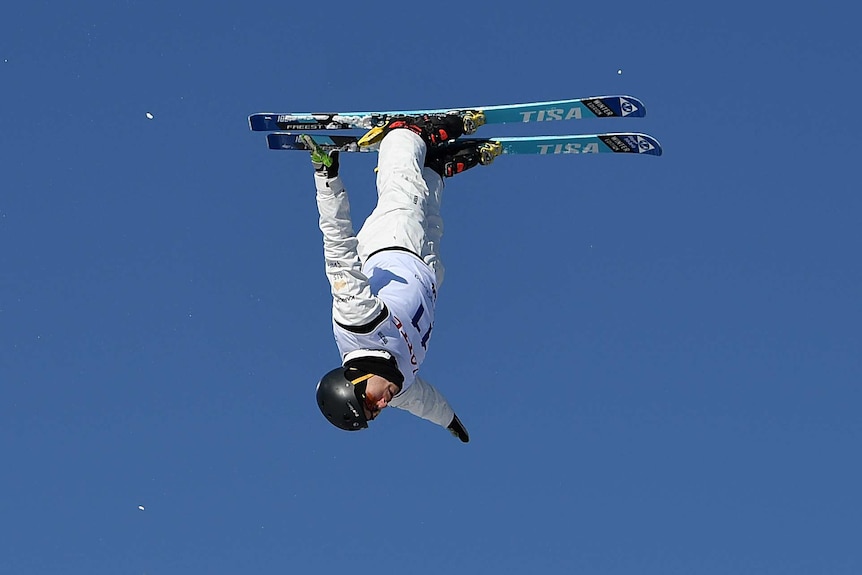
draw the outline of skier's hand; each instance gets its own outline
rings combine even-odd
[[[328,178],[333,178],[338,175],[339,163],[339,150],[332,150],[328,153],[320,147],[317,144],[310,136],[302,135],[301,138],[310,151],[312,164],[316,172],[323,175]]]
[[[339,163],[339,150],[332,150],[327,154],[325,153],[321,156],[316,156],[312,152],[312,163],[316,173],[322,174],[327,178],[333,178],[338,175]]]
[[[451,434],[456,437],[461,441],[465,443],[469,442],[469,435],[466,429],[456,415],[454,415],[451,423],[447,427]]]

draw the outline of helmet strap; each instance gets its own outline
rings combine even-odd
[[[374,374],[372,373],[368,373],[366,374],[361,376],[355,379],[350,380],[350,383],[354,385],[364,382],[374,376]]]

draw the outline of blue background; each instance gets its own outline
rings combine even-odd
[[[119,2],[17,2],[0,13],[0,574],[368,573],[853,574],[862,573],[860,427],[862,369],[858,89],[862,44],[847,2],[810,7],[733,1],[492,4],[371,2],[298,5],[260,0],[231,4],[130,0]],[[312,390],[320,375],[337,364],[308,155],[267,151],[263,135],[248,132],[246,116],[259,111],[398,109],[508,103],[628,92],[645,100],[647,118],[546,124],[553,133],[636,130],[654,134],[666,149],[662,158],[607,156],[507,157],[449,180],[444,203],[446,276],[424,376],[444,391],[473,435],[464,446],[442,429],[392,409],[366,433],[348,435],[328,426],[315,407]],[[341,161],[358,225],[374,205],[373,155],[354,154]],[[504,126],[485,133],[534,134],[536,126]]]

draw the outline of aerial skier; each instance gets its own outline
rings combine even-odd
[[[318,383],[316,395],[321,412],[335,426],[348,431],[365,429],[387,406],[399,408],[444,427],[466,444],[470,435],[443,394],[418,375],[432,332],[437,295],[445,274],[439,251],[443,228],[440,210],[444,176],[452,176],[481,163],[489,163],[501,150],[492,144],[453,141],[464,133],[464,121],[458,114],[415,117],[395,117],[383,126],[374,128],[360,140],[360,145],[380,146],[376,180],[378,203],[357,235],[353,232],[348,195],[339,173],[339,152],[311,149],[320,226],[323,237],[326,272],[333,298],[332,317],[336,342],[343,364],[325,374]]]
[[[574,156],[611,153],[631,156],[663,154],[661,146],[654,137],[636,132],[457,139],[485,124],[540,123],[588,118],[643,118],[646,108],[640,100],[628,94],[467,108],[392,112],[348,112],[324,114],[261,112],[248,117],[252,131],[267,131],[267,146],[275,150],[311,150],[327,274],[333,298],[332,325],[342,364],[323,376],[317,386],[317,402],[323,414],[333,425],[346,430],[364,430],[387,406],[398,407],[446,428],[465,443],[470,437],[445,397],[418,375],[431,338],[437,294],[445,276],[439,250],[443,227],[440,208],[444,180],[479,164],[487,165],[500,155]],[[377,204],[357,235],[353,229],[347,192],[339,175],[339,150],[351,152],[378,149]],[[318,140],[296,131],[364,129],[383,121],[360,139],[353,136],[321,136]]]

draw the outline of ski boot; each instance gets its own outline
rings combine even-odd
[[[477,165],[490,165],[495,158],[503,153],[502,145],[498,142],[481,140],[463,141],[445,143],[427,151],[425,164],[443,177],[450,177],[467,170]]]
[[[475,117],[471,117],[468,125],[459,113],[448,114],[413,116],[396,116],[389,119],[385,123],[370,130],[357,142],[361,148],[377,145],[389,131],[399,128],[409,129],[421,137],[429,148],[456,138],[466,133],[471,133],[478,127]],[[468,132],[467,127],[473,130]]]

